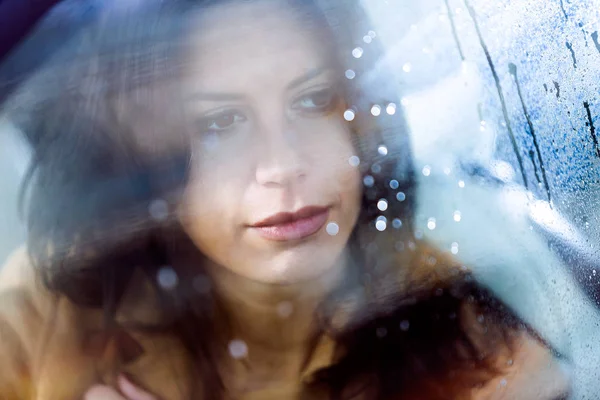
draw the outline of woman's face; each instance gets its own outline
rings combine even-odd
[[[303,24],[286,8],[266,1],[214,7],[203,12],[197,22],[198,30],[191,35],[191,57],[185,68],[185,110],[192,132],[192,158],[190,176],[179,215],[185,230],[199,249],[214,263],[244,277],[260,282],[281,284],[296,283],[319,277],[336,265],[342,254],[359,214],[361,194],[361,181],[358,169],[350,165],[349,160],[354,154],[349,128],[342,118],[344,101],[341,95],[339,71],[333,69],[327,47],[320,42],[318,31]]]

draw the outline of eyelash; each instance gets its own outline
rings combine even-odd
[[[333,88],[328,87],[312,91],[304,94],[296,98],[296,99],[292,104],[292,109],[305,111],[310,114],[316,114],[324,112],[328,112],[332,110],[337,105],[338,95]],[[321,105],[315,104],[314,100],[315,96],[325,95],[326,103]],[[314,107],[306,107],[298,106],[302,101],[306,99],[313,100]]]
[[[330,112],[337,105],[339,98],[338,94],[334,88],[328,87],[308,92],[299,96],[292,102],[291,109],[309,115],[317,115]],[[198,120],[197,125],[201,134],[224,132],[231,130],[237,124],[246,122],[248,118],[241,110],[235,109],[228,109],[223,111],[208,115]],[[306,100],[311,101],[314,106],[304,106],[300,103]],[[219,120],[224,118],[227,125],[223,127],[219,126]],[[314,100],[318,96],[324,96],[325,104],[318,104],[323,98]]]

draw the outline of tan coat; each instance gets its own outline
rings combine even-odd
[[[115,378],[110,371],[116,370],[128,373],[135,381],[163,400],[187,400],[190,385],[186,374],[189,358],[175,339],[168,337],[146,336],[134,333],[124,334],[108,342],[93,332],[100,332],[103,325],[102,312],[80,308],[65,298],[48,293],[37,279],[24,250],[20,250],[13,254],[0,273],[0,400],[60,400],[81,399],[88,387],[97,382],[113,383]],[[491,381],[485,388],[472,391],[475,399],[537,399],[550,400],[568,390],[568,381],[562,369],[545,348],[532,339],[524,337],[511,361],[504,360],[506,374]],[[152,318],[153,311],[152,297],[144,295],[145,288],[142,283],[133,296],[125,299],[119,309],[118,315],[128,316],[135,312],[137,318]],[[292,384],[248,394],[245,399],[278,399],[293,398],[298,385]],[[309,374],[327,363],[331,356],[331,344],[324,338],[321,349],[305,373]]]

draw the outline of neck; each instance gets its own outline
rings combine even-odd
[[[305,356],[319,333],[319,327],[315,318],[318,308],[333,289],[338,285],[344,274],[347,258],[345,254],[327,273],[309,281],[283,285],[259,283],[233,273],[227,269],[216,265],[209,266],[208,270],[213,280],[219,303],[226,316],[225,336],[230,340],[242,340],[248,348],[248,359],[253,365],[257,361],[283,357],[299,359]]]

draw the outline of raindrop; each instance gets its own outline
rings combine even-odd
[[[362,57],[363,53],[363,49],[360,47],[356,47],[356,48],[352,50],[352,56],[357,59]]]
[[[282,301],[284,302],[280,302],[277,306],[277,314],[282,318],[286,318],[290,317],[293,312],[293,305],[291,302],[287,301]]]
[[[164,200],[158,199],[152,201],[149,205],[148,210],[150,215],[154,220],[159,221],[164,221],[168,216],[169,212],[168,207],[168,203]]]
[[[364,185],[368,187],[372,187],[374,184],[374,179],[372,176],[368,175],[364,177],[363,181]]]
[[[423,237],[423,231],[419,230],[416,230],[414,234],[415,238],[419,240],[421,240]],[[410,243],[409,246],[410,248]],[[412,251],[412,248],[411,249]]]
[[[355,167],[359,166],[360,162],[360,160],[358,156],[351,156],[349,159],[349,164],[353,167]]]
[[[393,115],[396,113],[396,109],[397,107],[395,103],[389,103],[386,107],[386,111],[388,115]]]
[[[377,204],[377,208],[381,211],[386,211],[388,208],[388,201],[385,199],[380,199]]]
[[[478,315],[477,320],[479,323],[483,323],[484,321],[484,316],[482,315]]]
[[[376,329],[376,334],[378,338],[382,338],[386,336],[387,334],[387,329],[384,327],[380,327]]]
[[[443,171],[445,175],[450,175],[451,173],[451,168],[449,167],[445,167]]]
[[[402,68],[404,72],[408,73],[411,72],[412,68],[411,64],[407,62],[407,63],[404,64]]]
[[[345,74],[347,79],[352,79],[356,78],[356,72],[353,71],[355,70],[347,69]]]
[[[379,174],[381,171],[381,166],[377,164],[375,164],[371,167],[371,171],[375,174]]]
[[[369,30],[367,34],[372,38],[374,39],[376,36],[376,32],[372,30]]]
[[[409,105],[409,101],[408,98],[404,97],[402,97],[401,100],[401,105],[403,106],[407,106]]]
[[[430,176],[431,172],[431,167],[429,165],[425,165],[422,170],[422,174],[427,177]]]
[[[248,348],[245,342],[241,340],[237,339],[235,340],[230,341],[228,347],[230,355],[235,359],[239,359],[244,358],[248,355]]]
[[[451,246],[451,253],[455,255],[458,254],[459,248],[459,246],[457,242],[453,242]]]
[[[392,225],[395,229],[398,229],[402,227],[402,221],[399,219],[397,218],[393,220]]]
[[[434,218],[429,218],[427,222],[427,227],[428,229],[433,230],[436,228],[436,219]]]
[[[455,222],[460,222],[462,218],[462,216],[461,211],[456,210],[455,212],[454,210],[453,218]]]
[[[334,236],[338,234],[339,232],[339,225],[334,222],[330,222],[326,227],[326,231],[330,236]]]
[[[368,44],[372,42],[372,38],[370,36],[366,35],[363,37],[363,41]]]
[[[375,225],[377,230],[381,232],[386,230],[387,226],[387,224],[385,220],[379,220],[378,218]]]
[[[416,245],[413,241],[409,241],[408,244],[408,248],[412,251],[414,251],[416,249]],[[417,233],[419,232],[416,232],[415,235],[415,237],[417,237]],[[422,238],[422,234],[421,232],[421,236]]]
[[[460,188],[464,188],[465,186],[465,182],[462,180],[461,179],[458,183],[458,185]]]
[[[406,195],[402,192],[398,192],[396,196],[397,200],[401,202],[405,201],[406,199]]]
[[[381,113],[381,107],[378,105],[373,105],[371,109],[371,114],[374,116],[379,116]]]
[[[386,156],[388,153],[388,148],[384,145],[380,145],[378,148],[378,153],[383,156]]]
[[[507,379],[503,378],[500,382],[500,386],[506,386],[507,384]]]
[[[398,189],[399,186],[399,182],[396,180],[391,180],[390,183],[390,188],[395,190]]]
[[[178,282],[178,277],[175,271],[169,266],[164,267],[160,268],[157,274],[157,279],[160,286],[165,289],[169,290],[173,289],[177,286]]]
[[[353,121],[355,117],[355,113],[353,110],[349,109],[345,111],[343,115],[345,120],[348,121]]]
[[[410,324],[408,320],[403,320],[400,324],[400,329],[405,332],[409,330]]]

